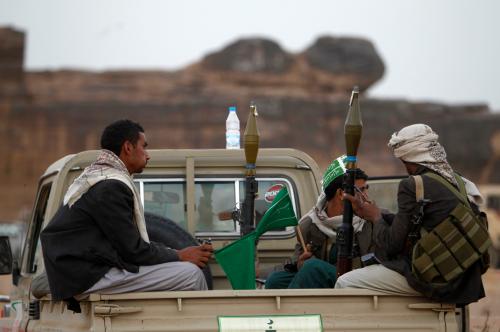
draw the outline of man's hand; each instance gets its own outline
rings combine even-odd
[[[211,244],[205,243],[199,246],[193,246],[182,249],[177,251],[180,261],[185,261],[190,262],[196,265],[201,268],[205,267],[213,252],[213,248]]]
[[[364,219],[373,223],[376,222],[382,218],[380,210],[374,202],[365,200],[358,192],[354,196],[344,193],[343,198],[349,200],[352,204],[353,209],[355,214],[359,216],[360,218]]]
[[[297,268],[299,271],[302,267],[305,261],[313,256],[313,253],[310,251],[306,251],[300,255],[297,262]]]

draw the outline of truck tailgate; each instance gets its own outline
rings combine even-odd
[[[429,302],[426,298],[420,297],[387,295],[382,293],[363,290],[335,289],[299,290],[243,290],[239,291],[227,290],[180,292],[156,292],[109,295],[92,294],[88,300],[82,302],[82,314],[61,315],[61,307],[42,300],[41,315],[50,316],[50,310],[57,310],[57,317],[67,320],[66,324],[82,322],[78,316],[85,315],[87,319],[101,326],[86,326],[94,331],[178,331],[226,331],[225,327],[220,328],[218,318],[225,317],[238,317],[238,329],[228,327],[227,331],[298,331],[297,323],[294,330],[279,328],[280,319],[300,321],[301,317],[320,317],[320,327],[312,327],[311,331],[360,331],[364,330],[419,331],[458,331],[454,306]],[[261,318],[257,322],[252,317]],[[245,329],[253,324],[253,329]],[[299,331],[307,331],[303,326]],[[263,326],[255,327],[255,323]]]

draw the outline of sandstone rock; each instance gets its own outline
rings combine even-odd
[[[50,163],[67,154],[89,149],[99,149],[99,137],[104,126],[120,118],[128,118],[140,122],[145,128],[151,148],[223,148],[225,143],[225,121],[228,105],[237,105],[243,130],[250,101],[254,101],[258,107],[261,147],[287,147],[301,149],[308,153],[324,168],[335,157],[345,152],[343,129],[349,96],[348,91],[354,82],[361,82],[367,86],[374,81],[376,70],[347,63],[343,73],[334,68],[321,69],[303,54],[289,55],[273,42],[260,40],[242,41],[206,58],[202,62],[176,72],[142,71],[110,71],[101,73],[69,70],[37,72],[23,72],[19,67],[22,60],[18,34],[14,33],[16,42],[5,52],[13,54],[30,98],[25,96],[14,99],[9,95],[0,96],[0,140],[7,144],[0,144],[0,183],[9,190],[0,190],[0,220],[10,220],[18,218],[21,212],[31,207],[39,176]],[[449,106],[436,103],[413,103],[403,100],[382,100],[368,99],[362,96],[360,102],[363,115],[364,131],[360,149],[360,165],[371,175],[391,175],[404,173],[403,167],[391,154],[386,144],[392,132],[412,123],[427,123],[440,134],[440,139],[447,150],[449,160],[456,169],[472,180],[485,183],[500,182],[500,172],[494,172],[500,165],[496,138],[500,127],[500,114],[491,113],[486,105]],[[335,55],[319,41],[306,52]],[[0,65],[11,63],[8,56],[0,54]],[[214,67],[207,68],[208,63],[217,63]]]
[[[6,73],[10,72],[19,74],[23,73],[24,47],[24,33],[20,31],[16,30],[12,28],[0,28],[0,73]],[[0,77],[6,78],[2,74]]]
[[[12,28],[0,28],[0,96],[12,99],[24,94],[24,71],[23,67],[24,57],[24,33]]]
[[[239,40],[229,45],[222,50],[208,55],[203,59],[202,64],[203,67],[214,70],[231,71],[250,73],[258,72],[275,74],[285,72],[289,67],[292,62],[292,57],[283,50],[276,42],[266,39],[253,38],[255,39],[245,39]]]
[[[328,72],[333,74],[354,75],[358,75],[362,77],[369,77],[372,84],[382,77],[384,72],[384,64],[370,41],[357,38],[337,38],[328,36],[324,36],[317,39],[315,43],[305,51],[305,57],[311,66]]]

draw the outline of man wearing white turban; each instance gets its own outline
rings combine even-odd
[[[415,124],[406,127],[393,134],[388,144],[393,150],[395,157],[400,159],[404,162],[406,167],[410,166],[414,164],[423,166],[437,173],[454,185],[457,186],[453,170],[446,160],[446,153],[444,149],[438,141],[438,135],[428,126],[424,124]],[[462,178],[465,183],[469,199],[477,204],[483,204],[483,199],[475,184],[462,176]]]
[[[411,248],[407,247],[409,233],[412,229],[412,219],[420,207],[416,200],[416,187],[414,178],[410,176],[400,182],[398,192],[398,212],[394,215],[382,214],[374,203],[364,202],[357,197],[343,195],[350,200],[357,215],[373,223],[376,245],[387,257],[378,257],[382,264],[376,264],[344,274],[337,281],[335,288],[365,288],[393,294],[425,295],[435,301],[445,303],[466,304],[477,301],[485,296],[481,275],[483,268],[481,259],[477,261],[459,277],[440,288],[432,287],[416,278],[411,269]],[[395,157],[402,161],[409,175],[423,175],[427,173],[437,174],[456,187],[457,183],[454,171],[447,161],[445,151],[438,141],[438,135],[426,124],[415,124],[404,128],[392,135],[388,145],[393,150]],[[450,190],[438,181],[428,176],[422,176],[424,192],[424,197],[431,201],[425,207],[421,228],[430,231],[443,221],[457,205],[459,200]],[[475,185],[471,182],[464,179],[469,200],[474,203],[480,202],[482,199]],[[475,203],[470,205],[477,211]]]

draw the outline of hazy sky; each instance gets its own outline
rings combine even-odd
[[[357,36],[371,39],[387,66],[384,78],[369,91],[372,96],[452,103],[487,103],[496,110],[500,110],[500,0],[359,0],[355,1],[313,0],[294,1],[256,0],[180,0],[176,1],[164,0],[0,0],[0,25],[11,25],[27,32],[26,67],[31,70],[69,68],[96,70],[129,68],[152,69],[176,69],[198,60],[207,52],[216,50],[239,38],[259,36],[273,39],[290,52],[301,52],[320,35]]]

